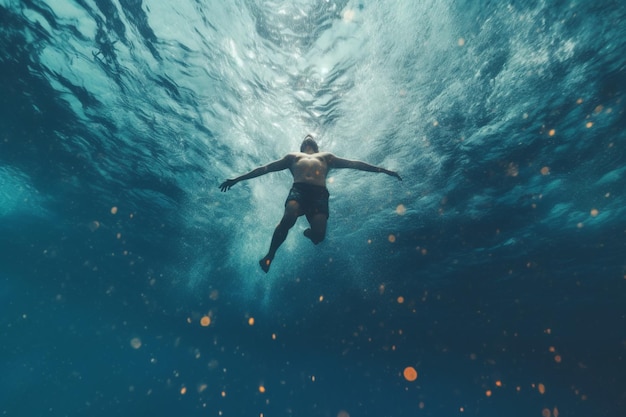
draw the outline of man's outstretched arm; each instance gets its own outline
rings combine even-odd
[[[256,168],[249,172],[233,179],[228,179],[222,183],[219,187],[222,192],[229,190],[232,186],[241,181],[250,179],[258,177],[266,174],[272,172],[283,170],[289,168],[291,161],[293,155],[289,154],[284,157],[284,158]]]
[[[384,173],[394,177],[401,181],[403,180],[398,173],[394,171],[388,170],[384,168],[372,165],[362,161],[345,159],[333,155],[329,155],[328,162],[330,168],[344,168],[353,169],[370,172],[380,173]]]

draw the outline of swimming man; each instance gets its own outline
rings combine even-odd
[[[267,255],[259,261],[261,268],[267,273],[274,258],[276,251],[285,240],[289,231],[294,225],[298,217],[305,215],[311,227],[304,231],[304,235],[316,245],[325,239],[329,208],[328,203],[329,195],[326,185],[326,178],[330,169],[347,168],[378,173],[384,173],[402,180],[398,173],[360,161],[344,159],[327,152],[319,152],[318,146],[311,135],[307,135],[301,145],[300,152],[289,153],[281,159],[259,167],[245,174],[233,179],[228,179],[220,185],[221,192],[225,192],[238,182],[261,176],[273,172],[289,169],[295,181],[286,200],[284,215],[275,229]]]

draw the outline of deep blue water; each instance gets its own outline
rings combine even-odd
[[[619,1],[440,1],[406,2],[307,0],[281,1],[0,0],[0,415],[5,416],[456,416],[623,416],[626,409],[626,3]],[[303,237],[304,220],[295,226],[266,276],[259,268],[291,183],[289,173],[276,173],[238,184],[225,194],[219,192],[219,183],[296,150],[306,133],[316,134],[322,150],[398,170],[405,181],[360,171],[333,171],[329,184],[331,211],[326,241],[316,247]],[[402,371],[411,365],[418,372],[416,381],[406,381]]]

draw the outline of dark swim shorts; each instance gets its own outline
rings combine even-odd
[[[326,187],[322,186],[304,183],[293,183],[292,187],[285,203],[286,206],[289,201],[294,200],[299,203],[301,211],[306,215],[314,215],[320,213],[325,214],[327,219],[329,216],[329,193]]]

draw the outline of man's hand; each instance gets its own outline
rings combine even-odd
[[[389,175],[396,178],[401,181],[402,181],[402,179],[400,175],[396,172],[395,171],[385,170],[384,172],[388,175]]]
[[[220,188],[222,192],[227,192],[225,191],[230,190],[231,187],[237,183],[237,181],[233,179],[228,179],[222,183],[219,187]]]

